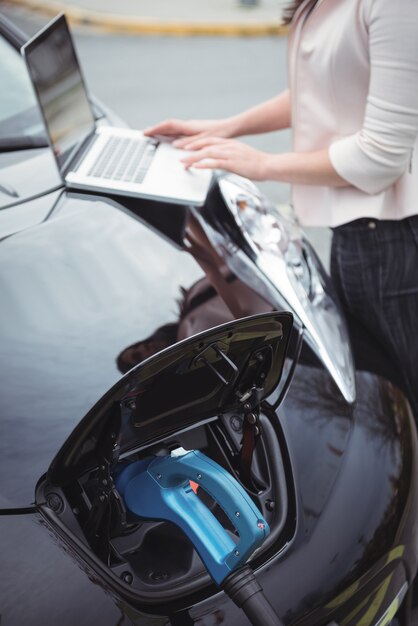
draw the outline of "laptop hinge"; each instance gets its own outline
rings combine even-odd
[[[94,144],[98,137],[95,131],[91,132],[72,152],[64,164],[61,173],[64,182],[67,175],[70,171],[76,171],[80,165],[87,152]]]

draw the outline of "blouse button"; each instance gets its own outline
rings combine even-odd
[[[369,221],[368,224],[368,228],[371,229],[376,229],[377,225],[375,221]]]

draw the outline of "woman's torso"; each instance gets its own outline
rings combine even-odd
[[[361,130],[367,101],[370,76],[369,43],[368,30],[372,0],[314,0],[305,0],[298,9],[292,24],[289,45],[289,76],[292,104],[292,119],[294,150],[298,152],[319,150],[327,147],[333,142]],[[397,182],[381,193],[370,195],[353,187],[333,188],[303,185],[295,185],[293,189],[293,203],[300,221],[305,225],[334,226],[362,217],[370,217],[384,219],[400,219],[417,212],[418,198],[418,175],[408,170]]]

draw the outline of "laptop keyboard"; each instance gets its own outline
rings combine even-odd
[[[87,175],[104,179],[118,181],[138,183],[142,183],[154,157],[158,142],[152,139],[144,138],[135,138],[109,137],[96,161],[90,169]]]

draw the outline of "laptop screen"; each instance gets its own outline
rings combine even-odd
[[[43,115],[50,140],[60,171],[76,147],[78,147],[95,128],[95,123],[69,29],[64,15],[60,15],[49,24],[23,47],[22,51],[26,59],[27,64]]]

